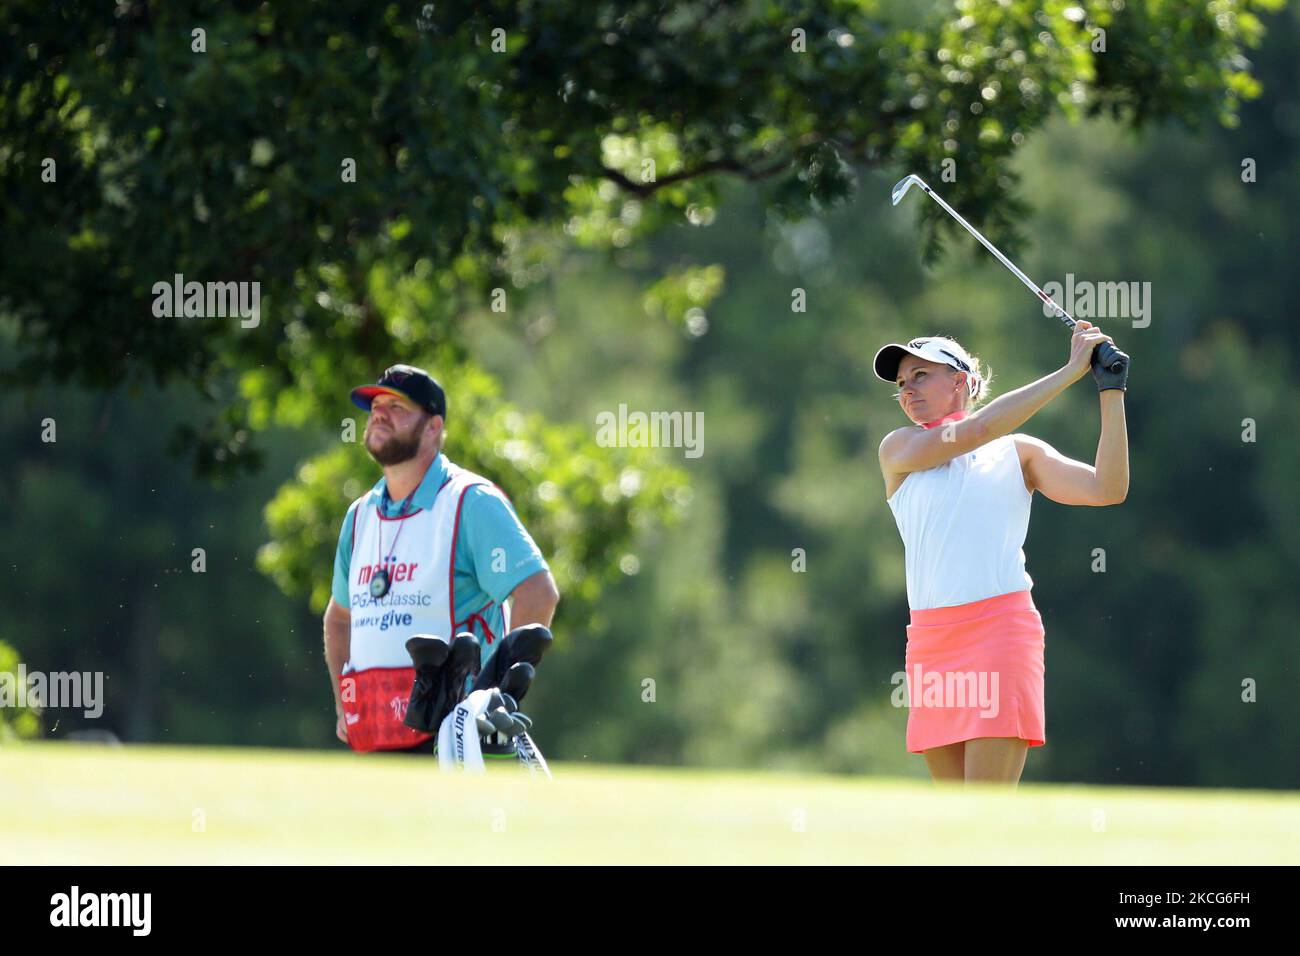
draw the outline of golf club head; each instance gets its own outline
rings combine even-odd
[[[914,174],[910,174],[895,185],[891,192],[891,202],[895,207],[913,185],[919,185],[925,188],[925,184],[921,178]]]
[[[499,708],[488,713],[487,718],[496,731],[508,737],[513,736],[517,733],[516,723],[509,713],[503,708]]]
[[[405,646],[412,660],[414,666],[418,669],[424,667],[440,667],[446,660],[450,649],[446,639],[435,635],[422,634],[413,636],[405,642]]]

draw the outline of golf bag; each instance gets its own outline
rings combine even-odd
[[[528,733],[532,721],[519,710],[519,702],[531,686],[535,669],[554,639],[548,628],[533,623],[510,631],[484,668],[479,669],[479,644],[473,634],[463,631],[449,644],[437,636],[415,635],[406,642],[416,673],[404,721],[408,727],[438,736],[439,763],[445,769],[484,770],[487,762],[515,761],[531,773],[550,777],[549,767]],[[464,687],[471,674],[476,676],[470,694],[466,696]]]

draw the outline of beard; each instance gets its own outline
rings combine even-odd
[[[390,428],[388,437],[376,448],[371,446],[370,440],[371,434],[368,426],[366,436],[366,449],[380,466],[390,466],[402,463],[416,457],[419,451],[422,434],[428,418],[417,424],[406,434],[399,434]]]

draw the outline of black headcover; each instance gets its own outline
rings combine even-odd
[[[499,687],[519,702],[531,683],[533,672],[553,642],[553,635],[547,627],[539,624],[530,624],[512,630],[502,640],[501,645],[490,658],[479,674],[473,686],[473,690]],[[532,666],[525,672],[522,668],[511,675],[512,668],[521,662]]]
[[[449,644],[436,636],[418,635],[409,638],[405,645],[415,668],[415,677],[404,721],[405,725],[423,733],[437,734],[443,720],[466,696],[464,688],[468,676],[479,673],[480,653],[478,641],[471,632],[462,632]]]

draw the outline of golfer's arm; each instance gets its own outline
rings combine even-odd
[[[906,474],[935,467],[977,448],[997,438],[1013,433],[1035,413],[1077,380],[1078,376],[1064,367],[1040,379],[1001,396],[961,420],[930,429],[904,428],[894,431],[883,440],[880,447],[880,461],[885,473]]]
[[[971,415],[982,430],[985,442],[1013,433],[1054,398],[1063,392],[1081,376],[1063,367],[1036,381],[997,398]]]
[[[1120,389],[1108,389],[1100,393],[1101,415],[1101,431],[1095,465],[1098,486],[1106,503],[1117,504],[1125,500],[1129,486],[1129,460],[1124,399],[1124,391]]]
[[[510,597],[511,603],[510,626],[515,628],[534,623],[549,627],[560,596],[554,580],[550,572],[545,570],[533,574],[516,586]]]
[[[324,616],[324,652],[332,686],[337,712],[341,712],[342,706],[340,682],[342,669],[349,657],[350,649],[350,610],[341,606],[331,597]]]

